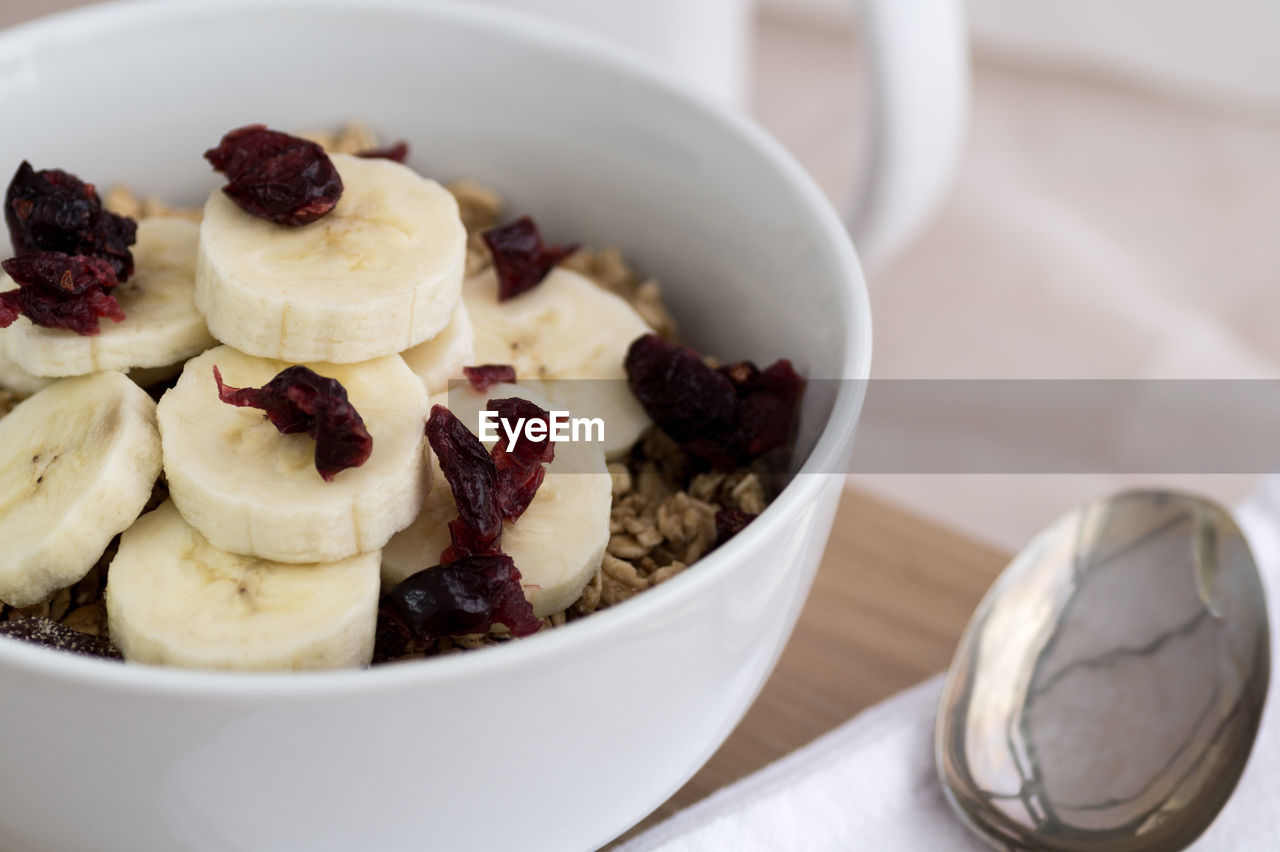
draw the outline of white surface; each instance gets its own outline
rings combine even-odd
[[[824,544],[841,485],[829,472],[844,465],[860,400],[851,385],[835,398],[807,397],[803,446],[819,439],[808,466],[758,522],[698,566],[623,606],[503,648],[371,671],[311,675],[225,676],[118,666],[9,642],[0,645],[0,754],[23,771],[0,794],[0,849],[153,849],[583,849],[606,841],[671,794],[728,734],[762,684],[792,626]],[[31,156],[95,179],[117,180],[182,201],[202,198],[216,183],[199,154],[231,126],[265,118],[282,127],[320,126],[357,117],[416,144],[414,165],[446,179],[469,174],[507,189],[517,209],[535,212],[548,238],[619,245],[666,282],[691,339],[706,348],[761,360],[786,352],[810,374],[864,378],[869,372],[870,332],[865,286],[840,221],[810,180],[775,144],[741,120],[689,99],[609,49],[504,13],[406,2],[165,3],[100,8],[0,36],[0,105],[6,114],[44,117],[0,138],[0,163]],[[83,97],[86,78],[103,92],[130,92],[128,99]],[[76,110],[49,110],[49,103],[76,103]]]
[[[975,58],[968,144],[955,184],[933,220],[895,260],[868,275],[876,327],[875,375],[886,379],[1049,378],[1143,379],[1280,377],[1280,339],[1274,332],[1280,309],[1280,243],[1273,235],[1280,213],[1280,123],[1275,117],[1175,98],[1090,77],[1039,71],[978,54]],[[854,178],[846,153],[861,135],[863,110],[849,84],[859,65],[854,40],[843,28],[798,25],[770,17],[759,42],[755,115],[797,155],[832,199],[845,198]],[[1096,475],[886,475],[857,477],[858,485],[964,532],[1013,551],[1068,507],[1116,489],[1146,485],[1169,485],[1206,493],[1231,506],[1252,491],[1256,475],[1120,476],[1102,472]]]
[[[1196,79],[1221,76],[1231,63],[1280,62],[1270,45],[1280,7],[1265,0],[1059,3],[1051,0],[975,0],[966,7],[978,36],[968,146],[951,191],[933,221],[894,262],[869,274],[877,336],[875,371],[882,378],[1232,378],[1280,376],[1280,346],[1274,333],[1280,295],[1274,283],[1280,248],[1272,233],[1280,215],[1280,168],[1275,164],[1280,128],[1271,112],[1233,110],[1206,97],[1220,93],[1228,104],[1245,99],[1229,86],[1191,85]],[[796,154],[834,200],[845,199],[853,182],[845,152],[861,134],[863,111],[846,102],[858,63],[852,40],[841,32],[846,0],[765,0],[771,15],[758,53],[756,116]],[[915,511],[1012,551],[1068,506],[1124,487],[1166,485],[1203,492],[1232,504],[1256,483],[1256,475],[1117,475],[1100,472],[1095,475],[863,475],[853,482]],[[1003,7],[1010,7],[1009,38],[996,46],[1028,62],[997,61],[981,50]],[[1170,77],[1135,67],[1149,53],[1179,57]],[[1198,98],[1183,100],[1115,81],[1120,77]],[[1273,87],[1280,73],[1247,73],[1239,83]],[[1115,24],[1117,29],[1102,40],[1081,42],[1079,32]],[[1056,39],[1078,42],[1071,56],[1042,43]],[[1058,65],[1087,69],[1089,77],[1051,69]],[[799,14],[826,26],[788,24]]]
[[[984,850],[989,848],[972,837],[951,811],[937,782],[932,737],[942,682],[941,675],[887,700],[796,752],[705,800],[621,847],[620,852],[716,852],[727,848],[747,852],[785,848],[797,852],[855,849],[895,850]],[[1280,848],[1280,825],[1275,818],[1280,800],[1280,704],[1273,695],[1267,704],[1252,757],[1234,793],[1218,818],[1192,847],[1200,852],[1234,852]],[[1235,514],[1250,543],[1272,601],[1280,584],[1280,477],[1271,477]],[[1280,663],[1280,634],[1272,624],[1273,689]]]
[[[1269,118],[1200,106],[1128,88],[988,62],[977,65],[969,147],[951,195],[918,241],[870,281],[877,328],[875,371],[880,378],[1155,379],[1272,378],[1280,376],[1280,339],[1273,333],[1280,306],[1274,271],[1280,267],[1280,244],[1272,235],[1280,214],[1279,123]],[[1251,489],[1256,476],[1120,476],[1101,471],[1092,476],[879,476],[859,478],[863,485],[1013,551],[1069,506],[1127,486],[1165,484],[1198,490],[1233,505]],[[1216,441],[1216,431],[1206,428],[1204,441]]]
[[[1280,53],[1276,49],[1276,35],[1280,30],[1280,5],[1271,0],[1127,0],[1072,0],[968,0],[973,35],[979,45],[1034,63],[1078,66],[1142,81],[1164,89],[1209,99],[1230,101],[1275,110],[1280,108]]]
[[[1221,0],[1211,3],[1200,0],[1077,0],[964,0],[971,33],[978,48],[995,50],[1035,65],[1086,68],[1118,78],[1136,79],[1167,90],[1214,100],[1225,100],[1273,110],[1280,108],[1280,53],[1275,50],[1275,35],[1280,29],[1280,6],[1271,0]],[[850,0],[759,0],[772,13],[838,27],[847,13]]]

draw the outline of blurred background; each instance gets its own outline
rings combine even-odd
[[[1280,6],[1272,0],[966,0],[972,57],[972,91],[965,149],[946,195],[903,250],[868,263],[875,330],[874,377],[887,378],[1280,378],[1280,237],[1280,53],[1274,49]],[[712,97],[750,113],[794,153],[838,207],[848,206],[865,146],[869,106],[855,4],[841,0],[489,0],[559,18],[629,45]],[[1255,476],[883,475],[854,477],[851,483],[1004,549],[1019,548],[1037,529],[1074,503],[1124,485],[1158,482],[1203,490],[1230,503],[1249,493]],[[79,5],[75,0],[2,0],[0,26]]]

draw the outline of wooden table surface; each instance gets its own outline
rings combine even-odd
[[[843,723],[862,710],[946,668],[968,618],[991,582],[1008,561],[1008,555],[860,492],[847,490],[837,513],[831,538],[807,603],[775,671],[746,717],[706,766],[675,795],[623,838],[630,837],[719,789],[759,769]]]

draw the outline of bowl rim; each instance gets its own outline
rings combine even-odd
[[[844,223],[814,181],[783,146],[752,120],[685,86],[671,74],[653,66],[627,48],[527,12],[502,7],[435,0],[123,0],[46,16],[0,31],[0,53],[51,38],[62,44],[87,36],[101,37],[101,29],[167,20],[176,24],[193,13],[231,14],[237,9],[294,8],[402,13],[428,20],[450,19],[591,63],[603,65],[713,118],[785,179],[816,218],[822,241],[832,248],[842,270],[843,286],[836,289],[845,337],[839,388],[830,413],[807,459],[760,518],[719,549],[699,560],[697,571],[686,571],[639,596],[563,628],[548,631],[493,649],[366,669],[253,673],[191,670],[99,660],[17,641],[0,642],[0,668],[117,692],[232,701],[270,697],[309,699],[316,696],[375,692],[463,680],[563,656],[653,619],[672,602],[696,596],[701,589],[715,584],[758,549],[775,526],[794,522],[832,477],[840,477],[866,391],[872,348],[869,298],[863,273]]]

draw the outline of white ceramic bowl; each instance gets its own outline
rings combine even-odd
[[[769,673],[798,614],[828,534],[861,401],[860,382],[812,384],[803,408],[802,471],[755,524],[692,569],[640,597],[572,625],[496,649],[369,671],[253,676],[166,670],[83,659],[0,640],[0,847],[7,850],[338,849],[589,849],[618,834],[671,794],[706,760],[739,720]],[[869,371],[870,327],[865,285],[841,223],[813,183],[779,146],[751,124],[682,93],[664,77],[600,43],[506,12],[420,2],[225,0],[113,5],[49,19],[0,34],[0,167],[62,167],[103,184],[119,181],[178,200],[197,201],[218,183],[200,157],[229,128],[257,120],[282,128],[325,126],[357,118],[414,145],[413,165],[437,177],[476,176],[499,186],[554,237],[616,246],[661,280],[689,339],[708,352],[765,362],[786,355],[813,378],[865,379]]]

